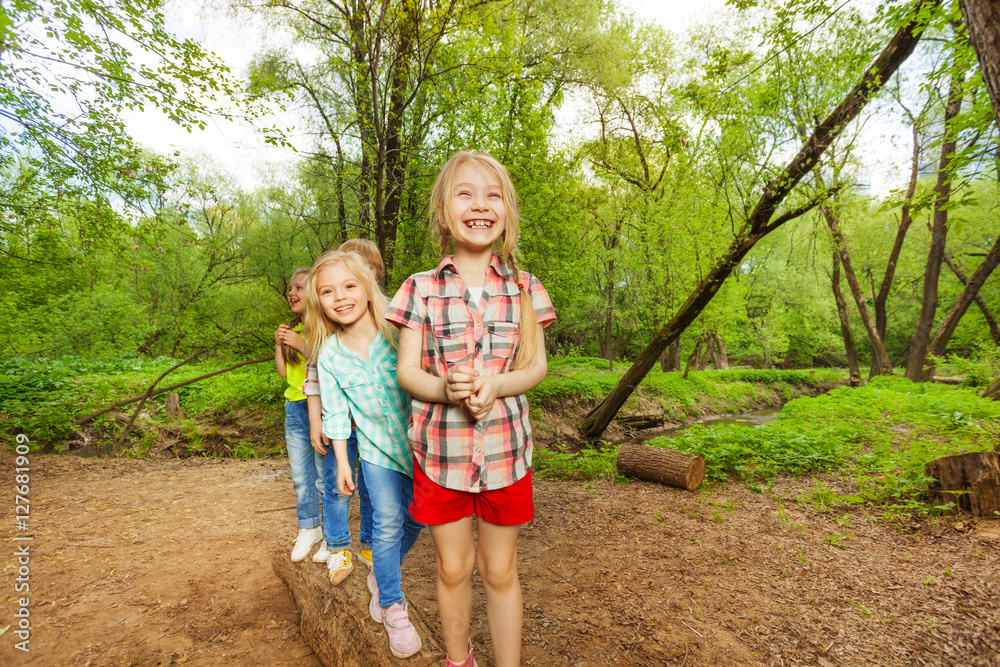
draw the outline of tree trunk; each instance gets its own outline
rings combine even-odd
[[[995,382],[984,390],[981,395],[982,397],[987,398],[994,400],[1000,400],[1000,377]]]
[[[777,209],[804,176],[810,173],[828,147],[910,55],[919,41],[920,21],[915,18],[899,29],[853,89],[831,114],[815,128],[811,137],[780,174],[766,186],[761,197],[732,243],[666,325],[659,331],[607,397],[584,418],[581,428],[585,436],[591,439],[599,438],[620,408],[656,362],[663,350],[689,326],[711,300],[727,278],[759,240],[788,221],[803,214],[820,202],[819,198],[803,207],[773,218]],[[940,0],[918,0],[913,6],[916,17],[922,9],[936,7]]]
[[[703,480],[705,468],[704,458],[664,448],[633,444],[625,444],[620,447],[617,456],[617,470],[620,475],[651,481],[692,491],[698,488]]]
[[[661,372],[670,372],[680,370],[680,347],[679,338],[670,344],[662,353],[659,360],[660,364]]]
[[[926,475],[937,480],[929,488],[929,493],[932,500],[941,503],[954,502],[959,510],[970,511],[974,517],[1000,519],[1000,455],[996,452],[977,452],[945,457],[929,462],[925,466]]]
[[[704,339],[699,336],[695,349],[689,357],[685,365],[683,377],[687,380],[692,365],[695,365],[697,361],[700,357]]]
[[[712,334],[714,343],[712,355],[712,362],[717,370],[728,370],[730,366],[726,347],[723,338],[716,332]]]
[[[977,295],[980,288],[1000,262],[1000,236],[994,244],[963,290],[959,297],[943,321],[929,347],[929,354],[936,357],[940,357],[944,355],[947,345],[959,322]],[[930,362],[922,378],[926,381],[932,380],[936,369],[934,363]]]
[[[905,199],[902,205],[900,218],[893,244],[886,266],[882,282],[873,302],[873,309],[875,314],[876,332],[884,344],[887,327],[887,301],[894,278],[895,271],[908,230],[912,224],[911,204],[918,184],[921,148],[919,137],[919,129],[915,118],[912,130],[913,136],[913,151],[911,159],[911,172]],[[873,355],[870,372],[870,377],[877,374],[877,358]]]
[[[409,606],[409,617],[422,641],[422,649],[418,654],[406,659],[395,658],[390,651],[386,634],[381,624],[377,624],[369,619],[368,608],[370,597],[366,585],[367,569],[359,560],[352,575],[336,587],[331,586],[326,574],[326,568],[309,561],[293,563],[289,560],[286,546],[282,545],[273,550],[272,566],[275,573],[287,586],[300,615],[300,630],[303,638],[322,664],[328,667],[429,667],[440,664],[444,659],[444,650],[435,640],[435,634],[427,625],[420,610]]]
[[[991,336],[996,345],[1000,346],[1000,327],[997,322],[988,305],[977,290],[974,300],[985,319],[989,328]],[[960,268],[946,251],[944,257],[944,261],[956,276],[964,287],[968,285],[968,279]]]
[[[821,206],[820,209],[826,219],[833,236],[835,246],[854,300],[871,345],[874,357],[873,370],[877,368],[877,374],[884,375],[891,375],[891,364],[882,339],[877,332],[875,323],[868,309],[866,301],[859,282],[855,274],[847,246],[835,217],[827,206]]]
[[[931,240],[925,272],[920,316],[910,346],[906,369],[906,377],[915,382],[921,381],[931,333],[938,303],[938,284],[947,235],[948,203],[950,199],[951,183],[956,174],[951,165],[957,146],[958,134],[952,126],[961,109],[964,74],[955,62],[956,71],[952,75],[944,118],[944,137],[938,171]]]
[[[702,338],[704,345],[701,349],[701,353],[698,358],[695,370],[702,371],[706,370],[709,361],[714,355],[714,337],[707,331]]]
[[[997,124],[1000,125],[1000,2],[996,0],[958,0],[969,35],[969,41],[975,50],[984,82],[988,91]]]
[[[860,382],[860,368],[856,350],[851,330],[847,305],[840,288],[840,270],[841,260],[839,252],[835,249],[833,253],[833,269],[831,283],[839,317],[852,386],[856,386],[856,383]]]

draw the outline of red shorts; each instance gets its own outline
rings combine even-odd
[[[533,493],[530,469],[527,475],[513,485],[499,489],[482,491],[478,493],[459,491],[442,487],[428,478],[419,465],[414,465],[413,499],[409,507],[412,518],[417,522],[429,525],[444,525],[474,515],[491,524],[503,526],[521,525],[529,522],[534,518]]]

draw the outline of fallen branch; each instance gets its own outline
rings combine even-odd
[[[262,358],[243,362],[225,368],[178,383],[150,391],[148,396],[144,393],[121,401],[102,409],[77,419],[72,423],[75,425],[83,424],[116,408],[133,403],[140,400],[177,389],[214,376],[228,372],[240,367],[274,360],[273,355]]]

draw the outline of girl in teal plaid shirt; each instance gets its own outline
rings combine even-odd
[[[313,346],[310,356],[315,358],[318,347],[318,369],[324,435],[331,440],[337,465],[325,467],[325,482],[344,496],[351,496],[355,488],[347,443],[355,438],[373,514],[372,568],[367,583],[372,596],[369,612],[372,619],[383,624],[388,633],[390,649],[396,657],[408,657],[418,652],[422,643],[410,621],[401,586],[400,565],[423,527],[411,518],[408,508],[413,492],[413,460],[406,433],[410,402],[396,381],[397,360],[395,330],[382,317],[388,302],[368,263],[357,253],[336,251],[323,254],[312,267],[307,288],[306,340],[321,342]]]

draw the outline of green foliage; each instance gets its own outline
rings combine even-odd
[[[916,384],[899,377],[877,377],[866,388],[839,388],[818,397],[794,399],[785,406],[776,421],[752,428],[736,426],[694,426],[676,437],[651,440],[648,444],[680,450],[705,457],[707,478],[723,481],[733,472],[747,480],[769,479],[780,474],[799,475],[806,473],[837,470],[852,479],[855,490],[845,496],[821,484],[801,500],[822,508],[861,502],[920,507],[914,500],[919,498],[931,480],[924,474],[924,464],[937,458],[967,451],[987,451],[995,445],[995,434],[1000,426],[1000,403],[980,398],[970,390],[934,384]]]

